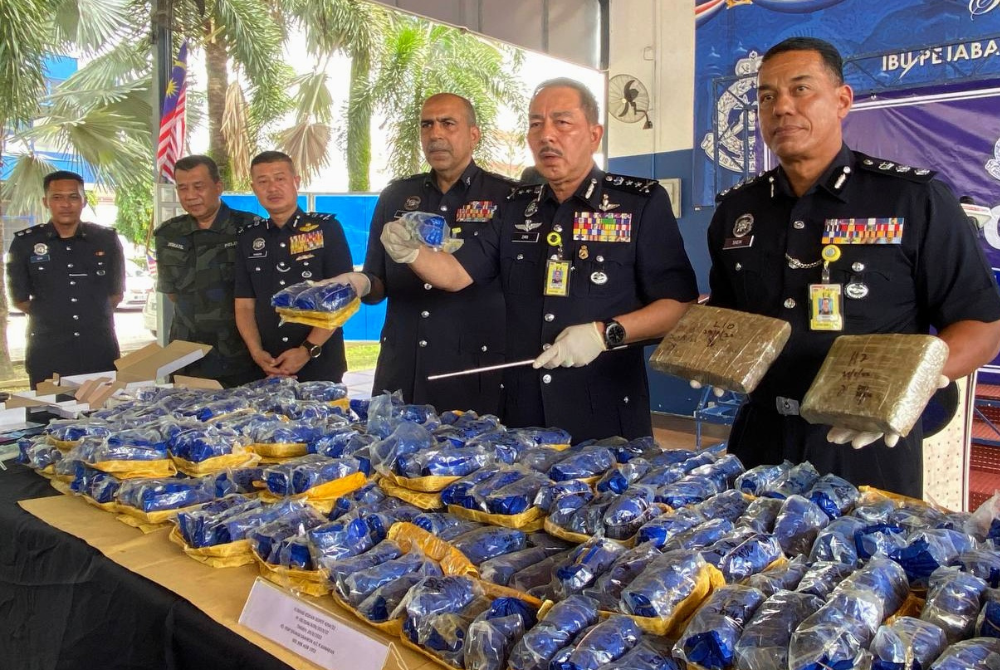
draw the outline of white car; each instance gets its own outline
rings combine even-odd
[[[150,291],[142,310],[143,322],[143,327],[151,332],[154,337],[156,336],[158,327],[157,322],[158,308],[157,295],[157,291]]]
[[[125,267],[126,276],[124,297],[117,309],[141,309],[146,305],[148,297],[154,292],[155,281],[149,273],[132,260],[125,260]]]

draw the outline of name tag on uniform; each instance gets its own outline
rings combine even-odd
[[[727,250],[749,248],[753,246],[754,236],[750,234],[750,236],[738,238],[737,237],[729,238],[725,238],[723,246],[723,250]]]
[[[177,249],[182,251],[186,249],[184,245],[174,242],[168,242],[166,246],[169,248]]]
[[[30,263],[37,263],[46,262],[50,260],[50,255],[46,254],[47,255],[38,255],[30,256]]]
[[[511,236],[511,242],[516,243],[537,243],[540,238],[540,233],[537,232],[533,233],[514,232]]]
[[[323,233],[320,229],[315,231],[293,236],[289,239],[290,253],[293,256],[324,247]]]
[[[823,244],[849,245],[878,245],[901,244],[904,230],[904,217],[892,217],[890,218],[868,218],[826,219],[824,225]]]
[[[232,241],[224,244],[224,248],[229,248],[237,246],[237,241]]]
[[[456,211],[456,221],[461,222],[487,222],[492,219],[498,206],[491,201],[470,201]]]
[[[625,212],[575,212],[573,226],[573,241],[581,241],[627,243],[631,241],[631,213]]]

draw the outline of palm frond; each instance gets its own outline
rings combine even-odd
[[[44,176],[57,169],[54,165],[35,154],[29,153],[24,153],[15,156],[15,160],[9,178],[3,183],[2,192],[2,198],[7,201],[5,214],[13,216],[35,216],[39,218],[44,218],[46,213],[42,200],[44,196]]]
[[[307,121],[301,121],[291,127],[279,132],[276,137],[278,148],[292,158],[302,179],[304,186],[308,184],[317,171],[329,164],[328,150],[331,134],[330,127],[322,123],[314,123]]]
[[[226,94],[225,106],[221,131],[229,148],[230,168],[232,178],[234,183],[229,185],[230,189],[249,185],[250,177],[249,168],[252,157],[253,149],[251,145],[247,115],[247,105],[242,89],[238,83],[234,82],[229,85]]]
[[[0,132],[7,132],[14,126],[28,122],[38,112],[38,101],[44,89],[43,59],[48,53],[51,36],[47,19],[50,15],[49,0],[24,0],[20,2],[0,2],[0,92]]]
[[[57,43],[74,46],[86,52],[100,52],[119,39],[135,19],[129,0],[58,0],[54,17],[54,26]]]

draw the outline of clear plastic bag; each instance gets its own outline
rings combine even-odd
[[[146,513],[181,508],[207,502],[214,499],[214,482],[212,478],[185,479],[169,478],[136,479],[123,481],[118,493],[118,499],[122,504],[142,511]]]
[[[620,658],[636,645],[642,634],[641,628],[628,616],[614,615],[595,625],[586,632],[564,660],[553,660],[549,666],[550,670],[595,670],[602,665]]]
[[[744,529],[751,535],[723,555],[717,566],[726,582],[730,584],[741,582],[763,571],[770,565],[779,559],[784,558],[778,539],[774,536],[756,533],[748,529]]]
[[[962,552],[957,559],[957,563],[965,571],[984,579],[991,588],[1000,587],[1000,556],[997,552],[984,549],[973,549]]]
[[[675,512],[659,516],[646,523],[636,532],[635,544],[650,543],[659,548],[666,546],[672,539],[707,521],[696,508],[685,508]]]
[[[724,518],[736,524],[738,520],[746,511],[752,501],[735,489],[727,489],[707,499],[698,505],[698,509],[707,519]]]
[[[742,634],[735,647],[735,665],[740,670],[788,670],[788,646],[793,633],[804,620],[822,606],[824,600],[811,594],[786,591],[778,591],[762,603],[747,623]]]
[[[653,466],[644,458],[636,457],[607,471],[598,481],[595,487],[598,492],[610,491],[617,494],[622,494],[631,485],[649,473]]]
[[[875,556],[869,561],[838,584],[834,590],[834,594],[843,591],[862,591],[872,594],[882,606],[886,616],[893,614],[903,605],[909,590],[909,585],[904,570],[895,562],[883,556]]]
[[[628,550],[621,554],[604,573],[600,575],[592,585],[583,589],[583,593],[599,602],[601,609],[612,612],[618,608],[622,590],[644,571],[652,561],[659,557],[661,553],[657,547],[649,543],[645,543]]]
[[[547,475],[554,481],[564,481],[572,479],[586,479],[591,477],[600,476],[616,464],[616,459],[611,449],[604,447],[591,447],[580,449],[574,449],[564,458],[550,467]]]
[[[684,632],[674,648],[674,656],[693,666],[707,670],[724,670],[730,666],[735,657],[736,645],[747,623],[765,599],[765,595],[753,587],[738,585],[728,585],[714,592],[701,606],[687,625]]]
[[[931,663],[940,655],[947,645],[947,641],[943,631],[935,624],[910,617],[900,617],[892,623],[881,626],[876,633],[870,647],[873,658],[873,670],[923,670],[930,667]]]
[[[863,529],[866,524],[860,519],[850,516],[845,516],[834,520],[817,535],[809,554],[809,562],[832,561],[843,563],[852,566],[858,565],[859,561],[855,533]]]
[[[625,540],[633,537],[642,525],[663,513],[662,509],[655,505],[656,490],[652,488],[637,485],[630,488],[611,502],[604,513],[602,521],[604,531],[610,539]]]
[[[609,568],[627,550],[618,543],[601,537],[594,537],[572,551],[567,562],[556,569],[553,587],[556,594],[562,599],[578,593],[591,584]]]
[[[781,562],[761,572],[751,575],[748,581],[748,585],[756,588],[769,597],[782,590],[794,590],[809,569],[809,565],[804,556],[798,556],[788,561]]]
[[[405,554],[382,562],[367,568],[359,570],[343,578],[343,588],[338,581],[338,594],[342,588],[348,602],[354,606],[358,606],[377,589],[406,575],[417,575],[423,577],[439,577],[443,576],[440,566],[418,552]]]
[[[1000,640],[993,638],[985,638],[981,637],[961,641],[951,645],[930,665],[930,670],[1000,670]]]
[[[585,493],[590,495],[591,491],[589,484],[579,480],[569,480],[562,482],[549,482],[541,486],[535,499],[532,504],[549,514],[557,500],[566,495]]]
[[[490,559],[524,549],[526,542],[526,536],[522,531],[515,529],[489,526],[473,530],[458,537],[451,541],[452,545],[468,558],[470,562],[477,566]]]
[[[504,597],[494,600],[489,609],[479,615],[469,628],[465,647],[464,666],[466,670],[506,670],[508,656],[513,646],[536,622],[536,611],[521,599]]]
[[[854,572],[854,566],[838,562],[821,561],[812,564],[800,581],[796,591],[817,596],[825,600],[844,579]]]
[[[827,515],[819,506],[800,495],[791,495],[785,498],[782,508],[775,521],[773,533],[778,539],[784,552],[791,556],[803,554],[808,555],[819,532],[829,524],[830,519]]]
[[[761,497],[751,501],[746,510],[736,522],[737,526],[748,527],[758,532],[767,533],[773,532],[774,525],[782,506],[782,500],[771,498]]]
[[[694,594],[701,578],[709,567],[697,551],[678,550],[665,553],[660,557],[650,563],[641,574],[622,590],[621,607],[624,612],[644,617],[670,619],[676,615],[680,604]]]
[[[945,529],[917,530],[908,536],[906,545],[890,552],[889,556],[903,567],[912,586],[919,587],[925,586],[930,575],[939,567],[954,564],[962,553],[976,548],[977,544],[972,536],[958,531]]]
[[[218,543],[217,527],[229,518],[234,517],[246,512],[262,510],[262,503],[257,499],[234,494],[207,503],[196,509],[178,514],[176,521],[179,531],[188,546],[200,548],[214,545]]]
[[[971,635],[981,608],[981,599],[987,588],[986,582],[972,574],[962,572],[957,568],[942,567],[934,571],[929,579],[927,599],[920,616],[921,619],[935,624],[943,630],[948,640],[952,644]]]
[[[407,231],[414,238],[435,250],[447,253],[453,253],[463,245],[464,239],[452,237],[451,228],[446,218],[437,214],[417,211],[407,211],[400,214],[400,220]]]
[[[768,497],[783,499],[793,495],[805,495],[819,479],[819,474],[811,463],[805,462],[791,467],[786,471],[782,472],[762,494]]]
[[[503,586],[507,586],[514,575],[524,569],[543,561],[549,557],[549,553],[544,547],[531,547],[506,554],[485,561],[479,565],[479,577],[486,581]]]
[[[555,604],[542,619],[515,644],[509,656],[509,666],[514,670],[548,670],[550,660],[570,642],[580,632],[598,621],[598,610],[596,601],[581,595],[573,595]]]
[[[792,635],[788,651],[788,670],[811,670],[825,667],[848,668],[867,668],[870,663],[870,655],[867,649],[881,621],[882,607],[872,594],[859,591],[844,591],[834,597],[800,624]]]
[[[845,514],[851,510],[861,494],[855,486],[841,477],[831,474],[826,474],[819,478],[808,493],[806,497],[821,508],[831,519],[835,519]]]
[[[647,636],[640,639],[636,646],[620,658],[616,660],[601,666],[598,670],[683,670],[681,666],[671,655],[669,650],[658,648],[663,645],[655,644],[652,638]]]
[[[748,470],[737,478],[734,483],[734,489],[753,496],[762,496],[783,475],[791,469],[792,465],[791,461],[785,461],[779,465],[760,465]]]

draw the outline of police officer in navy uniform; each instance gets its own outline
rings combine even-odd
[[[530,104],[528,139],[538,170],[548,183],[515,189],[504,207],[502,220],[451,256],[432,252],[411,238],[400,224],[387,223],[381,239],[388,253],[398,262],[406,262],[426,280],[447,290],[459,290],[472,283],[500,278],[507,304],[507,357],[516,360],[535,358],[533,366],[508,369],[504,377],[505,397],[504,422],[512,426],[547,425],[568,429],[575,442],[618,435],[633,438],[652,434],[644,357],[641,348],[607,351],[625,344],[662,336],[674,325],[697,295],[694,273],[687,258],[667,194],[656,181],[603,173],[592,161],[603,134],[594,97],[582,84],[566,78],[541,83]]]
[[[340,382],[347,368],[342,331],[289,323],[280,325],[278,316],[271,304],[272,295],[302,281],[327,279],[350,271],[353,266],[345,236],[339,223],[333,215],[302,211],[297,204],[299,179],[290,156],[276,151],[265,151],[251,161],[252,189],[270,217],[258,220],[238,231],[235,301],[236,323],[251,355],[263,374],[269,376],[294,376],[300,381],[322,380]]]
[[[175,307],[169,335],[170,340],[182,339],[211,345],[212,349],[201,359],[185,367],[184,374],[214,379],[227,387],[237,386],[260,377],[261,370],[251,358],[237,329],[234,314],[234,296],[237,231],[257,218],[248,212],[231,209],[220,199],[224,188],[215,162],[207,155],[190,155],[178,160],[174,168],[175,184],[179,201],[186,213],[165,222],[155,230],[155,246],[158,264],[157,288],[168,296]]]
[[[842,141],[841,121],[851,108],[853,93],[843,81],[841,56],[831,44],[811,38],[794,38],[778,44],[765,54],[758,76],[759,116],[764,140],[779,159],[779,167],[720,195],[708,236],[712,261],[711,304],[784,319],[792,325],[792,335],[779,358],[742,408],[731,432],[729,447],[748,467],[768,463],[811,461],[821,473],[833,472],[856,484],[866,484],[921,498],[923,463],[919,422],[907,438],[810,425],[798,416],[798,406],[836,337],[842,334],[927,333],[932,326],[951,349],[943,374],[951,380],[967,375],[994,357],[1000,347],[1000,293],[957,200],[932,172],[851,151]],[[829,317],[813,318],[812,302],[833,293],[842,297],[830,302],[842,327],[829,331]]]
[[[26,366],[32,388],[55,373],[70,375],[114,370],[114,361],[121,355],[114,328],[113,312],[124,295],[125,272],[122,247],[114,230],[80,220],[86,202],[83,177],[73,172],[57,171],[44,177],[45,203],[51,214],[49,222],[15,233],[6,270],[13,304],[28,315]]]
[[[420,124],[423,153],[432,171],[392,182],[381,194],[372,217],[364,272],[371,287],[363,301],[373,305],[387,297],[388,302],[372,393],[401,390],[405,402],[433,405],[440,410],[471,409],[481,413],[497,414],[500,410],[501,371],[427,382],[430,374],[495,365],[504,362],[504,302],[499,280],[484,282],[455,293],[435,289],[414,274],[407,266],[389,259],[379,239],[385,224],[409,210],[438,214],[446,219],[453,236],[470,241],[487,229],[516,182],[479,168],[471,156],[480,136],[474,109],[466,98],[443,92],[428,98],[422,107]],[[353,275],[353,279],[364,294],[367,288],[364,278]]]

